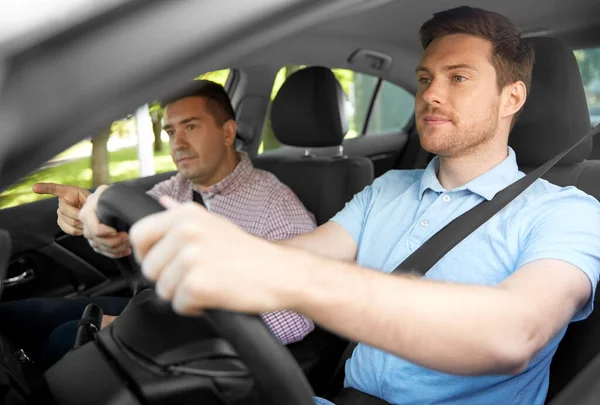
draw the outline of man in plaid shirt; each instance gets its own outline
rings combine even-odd
[[[171,155],[179,172],[169,179],[156,185],[147,193],[154,198],[168,196],[179,202],[197,201],[205,205],[208,210],[227,218],[249,233],[270,240],[282,240],[305,233],[316,227],[314,216],[309,213],[294,193],[272,174],[255,168],[246,154],[235,152],[235,141],[237,130],[233,108],[223,87],[210,81],[196,81],[193,88],[165,103],[164,130],[169,136]],[[127,304],[128,299],[116,297],[99,297],[88,299],[66,299],[58,298],[25,300],[0,305],[0,316],[3,320],[2,332],[16,342],[23,342],[25,348],[46,367],[58,359],[73,346],[76,323],[88,303],[93,302],[101,306],[105,312],[102,326],[108,326]],[[112,258],[126,257],[132,253],[127,234],[98,223],[96,227],[85,234],[78,218],[80,210],[95,211],[97,198],[106,187],[101,185],[91,198],[88,189],[50,183],[38,183],[33,186],[33,192],[59,196],[58,224],[63,231],[71,235],[84,235],[91,245],[96,252]],[[282,344],[298,342],[314,329],[311,319],[287,310],[280,310],[261,315],[263,319]]]

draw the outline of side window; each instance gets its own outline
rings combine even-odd
[[[574,51],[579,67],[586,95],[592,127],[600,124],[600,48],[592,48],[590,49],[578,50]]]
[[[138,156],[138,134],[135,113],[111,124],[99,134],[76,144],[48,161],[40,168],[0,194],[0,209],[19,205],[50,197],[33,193],[31,189],[35,182],[51,182],[63,184],[77,185],[86,188],[132,179],[140,177],[140,162]],[[147,137],[152,143],[154,172],[161,173],[175,170],[176,168],[170,156],[168,144],[168,137],[162,130],[162,110],[157,103],[148,107],[140,109],[144,117],[143,124],[147,131]],[[203,74],[197,78],[211,80],[224,86],[230,73],[228,69]]]
[[[366,121],[371,101],[377,87],[379,80],[377,77],[345,69],[332,69],[332,71],[340,83],[347,97],[347,104],[346,111],[348,115],[349,123],[348,133],[346,134],[345,139],[353,138],[357,136],[362,135]]]
[[[387,134],[402,131],[413,115],[414,111],[414,95],[400,87],[392,83],[385,81],[381,86],[371,113],[369,119],[368,127],[366,133],[368,135]]]
[[[374,76],[346,69],[340,69],[334,68],[332,71],[340,83],[347,97],[346,110],[349,121],[349,130],[344,139],[365,135],[375,135],[401,131],[413,115],[414,107],[414,96],[400,87]],[[269,106],[262,135],[262,141],[258,151],[259,154],[279,148],[281,145],[275,137],[271,127]],[[305,66],[291,65],[282,67],[276,76],[271,96],[271,102],[288,76]]]

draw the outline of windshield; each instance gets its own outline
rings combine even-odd
[[[17,1],[3,2],[0,17],[0,44],[9,43],[22,36],[39,34],[58,29],[85,19],[122,4],[130,0],[28,0],[24,1]]]

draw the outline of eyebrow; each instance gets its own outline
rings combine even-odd
[[[477,68],[472,65],[467,64],[463,63],[463,64],[448,65],[444,67],[444,70],[449,71],[455,70],[458,69],[467,69],[479,72]],[[415,73],[423,72],[430,73],[430,71],[427,67],[420,65],[416,68]]]
[[[184,125],[191,122],[196,120],[201,121],[201,118],[193,116],[182,120],[179,123],[179,125]],[[162,129],[165,130],[173,128],[173,125],[171,124],[166,124],[168,125],[164,125]]]

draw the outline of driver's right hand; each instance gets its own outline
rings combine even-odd
[[[57,223],[62,230],[69,235],[78,236],[83,235],[83,226],[78,217],[80,210],[83,206],[91,193],[86,189],[81,187],[69,185],[64,185],[53,183],[46,183],[41,182],[33,184],[32,191],[38,194],[50,194],[58,197],[59,203],[57,214],[58,216]]]

